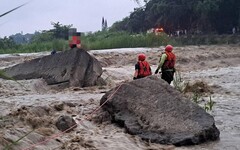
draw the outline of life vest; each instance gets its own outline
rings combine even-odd
[[[176,57],[174,53],[170,52],[164,52],[167,56],[167,57],[162,67],[163,70],[169,69],[173,69],[175,65],[176,59]]]
[[[138,64],[139,64],[138,77],[144,77],[148,76],[152,74],[151,71],[151,69],[149,63],[146,61],[139,61]]]

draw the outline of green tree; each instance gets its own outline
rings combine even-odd
[[[145,20],[145,15],[144,8],[136,8],[133,13],[130,14],[129,20],[127,25],[130,26],[126,29],[128,29],[128,31],[136,33],[145,31],[146,30],[144,22]]]
[[[238,0],[227,0],[229,1],[224,0],[220,0],[219,2],[218,0],[218,11],[214,12],[210,17],[211,17],[210,19],[211,23],[218,33],[228,33],[232,31],[230,30],[234,27],[240,26],[240,1]]]
[[[155,27],[163,27],[168,34],[177,30],[184,30],[186,29],[190,32],[195,33],[196,31],[200,31],[203,33],[211,33],[216,32],[221,34],[224,33],[229,33],[233,27],[240,27],[240,1],[238,0],[193,0],[144,0],[145,4],[143,8],[135,9],[135,11],[130,14],[130,16],[125,18],[121,21],[113,24],[113,28],[122,30],[135,32],[139,32]]]
[[[117,31],[127,31],[131,30],[128,25],[129,21],[129,17],[125,17],[122,21],[118,21],[113,24],[110,28],[109,30],[110,32]]]
[[[5,36],[5,37],[1,39],[0,37],[0,49],[5,49],[14,48],[16,45],[12,38],[10,36],[9,38]]]
[[[39,33],[41,32],[35,32],[35,33],[31,41],[32,42],[36,43],[41,42],[48,42],[53,40],[54,38],[53,33],[48,31],[42,31],[44,32]]]
[[[53,37],[57,39],[63,39],[67,40],[68,38],[68,33],[69,29],[73,26],[71,25],[63,25],[58,22],[56,23],[53,22],[51,23],[53,26],[55,28],[48,31],[53,33]]]

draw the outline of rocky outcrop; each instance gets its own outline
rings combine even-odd
[[[92,86],[97,84],[100,77],[102,73],[102,68],[98,60],[93,57],[84,50],[75,48],[70,50],[57,53],[53,55],[50,55],[35,59],[22,63],[6,69],[4,71],[6,75],[11,77],[17,80],[42,78],[45,79],[48,84],[52,84],[67,83],[71,86],[78,86],[82,87],[87,86]]]
[[[56,122],[56,127],[63,132],[66,131],[66,132],[70,132],[72,129],[77,127],[77,125],[75,121],[72,117],[64,115],[65,116],[60,116]]]
[[[218,139],[220,133],[218,129],[216,128],[214,118],[203,109],[196,104],[187,99],[180,93],[161,79],[159,79],[155,76],[148,77],[132,81],[128,83],[124,83],[106,93],[102,98],[100,102],[102,104],[106,102],[103,107],[106,110],[111,114],[113,121],[125,127],[128,133],[139,136],[145,140],[157,143],[166,144],[173,144],[177,146],[198,144],[204,142]]]

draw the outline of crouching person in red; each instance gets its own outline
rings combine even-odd
[[[139,54],[138,57],[138,61],[135,65],[135,71],[134,75],[133,80],[141,78],[148,76],[152,74],[150,65],[149,64],[145,59],[146,59],[146,58],[145,54]]]

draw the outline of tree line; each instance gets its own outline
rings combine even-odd
[[[40,32],[36,31],[35,33],[31,34],[27,34],[23,35],[22,33],[18,33],[14,35],[12,35],[8,37],[0,38],[0,53],[24,52],[28,52],[49,51],[55,49],[62,50],[67,48],[68,46],[68,35],[69,29],[73,26],[71,25],[63,25],[58,22],[56,23],[52,22],[52,24],[53,28],[49,30],[45,30]]]
[[[114,38],[119,42],[120,38],[117,38],[116,33],[120,37],[125,37],[121,39],[130,39],[134,38],[133,42],[136,38],[143,39],[141,36],[136,37],[132,36],[141,33],[146,33],[146,31],[152,28],[159,27],[164,29],[165,33],[170,34],[180,30],[193,34],[198,33],[212,34],[210,33],[224,34],[232,32],[233,27],[239,33],[238,27],[240,27],[240,0],[167,0],[145,0],[144,6],[139,8],[135,8],[133,12],[127,17],[120,21],[116,22],[107,30],[103,30],[102,32],[94,34],[86,35],[86,37],[83,33],[81,38],[83,42],[88,45],[94,45],[87,47],[97,49],[100,45],[104,45],[102,39],[107,40],[107,46],[100,46],[102,48],[115,48],[112,43]],[[23,35],[19,33],[9,37],[0,38],[0,46],[1,54],[10,50],[7,49],[15,49],[19,50],[23,49],[21,44],[28,44],[30,48],[37,51],[42,49],[47,50],[54,48],[58,49],[62,49],[67,46],[68,32],[72,25],[63,25],[58,22],[56,23],[52,22],[52,29],[27,35]],[[5,15],[6,15],[23,6],[22,5],[0,15],[0,18]],[[127,41],[116,47],[124,47],[124,44],[131,47],[135,45]],[[148,42],[144,46],[155,45],[154,43]],[[150,37],[145,37],[148,39],[152,39],[151,35]],[[39,47],[40,43],[44,47]],[[196,44],[200,42],[191,42]],[[212,43],[220,43],[214,41]],[[198,39],[194,40],[198,41]]]
[[[240,0],[144,0],[145,3],[143,7],[137,8],[127,17],[120,21],[114,23],[110,29],[110,30],[115,31],[126,31],[136,33],[144,32],[151,28],[160,27],[164,28],[165,32],[169,34],[174,32],[178,30],[185,30],[189,33],[196,33],[196,32],[209,34],[210,33],[224,34],[232,32],[233,27],[237,30],[240,25]]]

